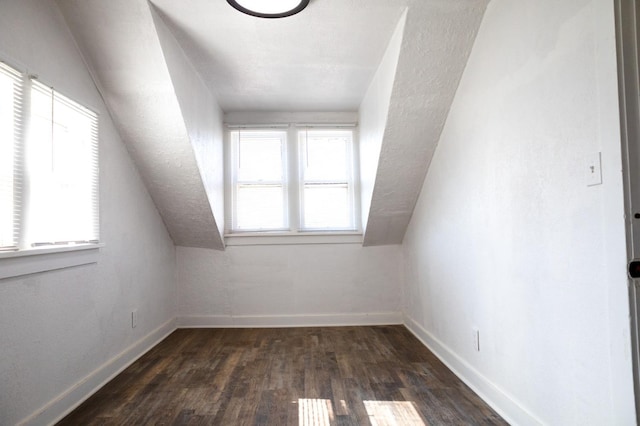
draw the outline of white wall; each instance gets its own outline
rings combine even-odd
[[[385,133],[390,103],[405,27],[407,11],[405,10],[399,20],[381,61],[363,99],[359,109],[359,139],[362,226],[365,230],[367,225],[383,140]]]
[[[150,4],[151,12],[175,92],[194,153],[213,215],[221,238],[224,232],[224,199],[223,114],[217,102],[165,23],[156,8]]]
[[[625,251],[613,10],[613,2],[606,0],[524,1],[493,0],[489,5],[404,241],[406,285],[405,308],[409,327],[516,424],[594,425],[635,424],[626,288]],[[602,151],[604,185],[588,187],[586,177],[588,158]],[[480,329],[480,353],[473,350],[472,327]]]
[[[311,245],[230,246],[223,252],[205,249],[177,247],[179,320],[181,326],[270,326],[337,325],[400,323],[401,257],[400,246],[364,248],[357,244],[319,244]]]
[[[13,425],[31,416],[29,424],[46,424],[54,420],[124,364],[137,356],[156,340],[172,329],[175,312],[175,251],[172,242],[117,133],[78,52],[62,17],[53,2],[41,0],[5,0],[0,3],[0,57],[17,66],[27,67],[44,82],[73,98],[96,109],[100,115],[100,192],[101,238],[106,246],[100,250],[98,263],[56,271],[0,280],[0,424]],[[131,329],[131,309],[139,309],[139,324]]]

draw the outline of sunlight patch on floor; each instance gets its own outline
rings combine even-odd
[[[331,401],[327,399],[298,399],[298,410],[299,426],[330,426],[335,423],[334,420],[335,419],[331,403]]]
[[[408,401],[363,401],[372,426],[427,426],[417,411],[413,403]]]

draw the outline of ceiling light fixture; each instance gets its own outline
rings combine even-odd
[[[300,12],[308,5],[310,0],[226,0],[230,5],[239,11],[252,16],[264,18],[281,18],[291,16]]]

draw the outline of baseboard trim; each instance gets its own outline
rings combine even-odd
[[[242,316],[223,315],[201,316],[184,316],[178,318],[178,328],[252,328],[330,326],[352,326],[375,325],[396,325],[403,324],[402,312],[383,312],[381,313],[349,314],[292,315],[264,316],[240,315]]]
[[[56,423],[86,400],[102,387],[176,329],[176,318],[168,321],[148,334],[96,369],[31,415],[17,424],[21,425],[51,425]]]
[[[484,376],[435,337],[414,320],[404,316],[404,326],[413,334],[467,385],[510,424],[523,426],[536,425],[543,425],[544,423],[527,410],[516,400],[490,380]]]

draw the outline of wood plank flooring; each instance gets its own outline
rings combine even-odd
[[[501,425],[506,423],[450,371],[403,326],[377,326],[373,327],[337,327],[262,329],[183,329],[177,330],[124,371],[60,422],[57,425],[283,425],[308,426],[359,425]]]

